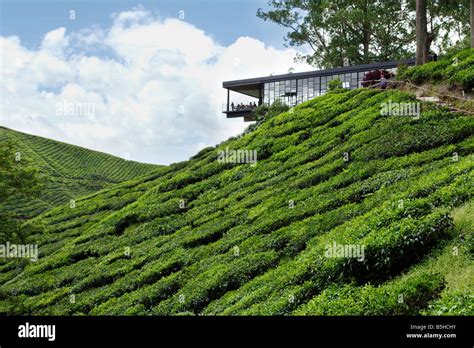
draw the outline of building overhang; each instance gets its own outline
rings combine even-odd
[[[226,82],[223,83],[224,87],[225,88],[235,92],[243,94],[251,97],[258,98],[260,97],[261,84],[259,83],[248,83],[244,82],[241,84],[235,84],[231,83],[230,85],[226,86]]]
[[[254,110],[240,110],[238,111],[223,111],[227,118],[236,118],[243,117],[245,122],[249,122],[257,120],[253,111]]]

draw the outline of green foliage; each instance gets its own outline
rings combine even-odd
[[[37,170],[33,167],[21,156],[21,152],[17,151],[18,147],[10,141],[2,141],[2,146],[0,149],[0,201],[4,201],[9,198],[16,195],[25,196],[30,196],[39,191],[39,181],[37,177]]]
[[[20,152],[16,151],[17,146],[10,141],[3,141],[0,151],[0,202],[7,202],[19,197],[30,199],[39,193],[41,187],[37,170],[33,167],[22,157]],[[17,215],[14,211],[6,211],[0,214],[0,244],[8,241],[11,243],[21,243],[26,241],[29,234],[33,231],[32,227],[22,223],[22,217]]]
[[[447,243],[460,242],[456,232],[459,218],[451,214],[451,208],[472,200],[474,165],[471,158],[474,145],[474,118],[424,103],[420,119],[380,115],[380,103],[413,101],[413,95],[399,91],[359,89],[325,94],[282,113],[270,112],[268,118],[252,131],[202,151],[188,161],[165,167],[78,199],[74,209],[64,205],[48,210],[30,221],[32,225],[45,225],[44,232],[32,234],[32,240],[39,245],[40,257],[38,262],[19,266],[8,260],[0,260],[0,306],[8,313],[46,315],[194,315],[389,314],[450,313],[470,311],[465,286],[449,293],[454,277],[446,268],[431,265],[436,250]],[[246,163],[217,163],[217,152],[226,148],[257,150],[257,166]],[[325,256],[326,245],[333,243],[365,246],[364,260]],[[463,268],[473,261],[463,257]],[[468,284],[458,276],[456,283]],[[397,302],[401,292],[404,302]],[[76,302],[69,301],[72,293]]]
[[[403,76],[405,73],[409,68],[409,66],[407,64],[401,63],[397,65],[397,75],[399,76]]]
[[[291,46],[309,46],[312,50],[310,54],[296,56],[301,60],[313,65],[328,68],[343,66],[343,59],[348,58],[351,64],[371,63],[377,61],[397,60],[412,57],[414,53],[411,48],[415,43],[415,26],[412,21],[415,16],[415,1],[362,1],[344,0],[336,2],[331,1],[271,0],[268,3],[270,10],[266,11],[259,9],[256,15],[261,19],[275,23],[289,30],[285,39]],[[457,1],[430,1],[429,6],[429,13],[432,20],[430,29],[435,45],[445,50],[460,44],[453,41],[453,37],[469,37],[469,0]]]
[[[468,90],[474,87],[474,64],[467,69],[459,72],[453,75],[450,79],[453,84],[458,84],[456,85],[462,86],[463,89]]]
[[[328,90],[331,91],[337,90],[342,88],[342,80],[338,78],[331,80],[328,84]]]
[[[426,274],[414,275],[400,278],[380,286],[374,286],[370,284],[360,287],[356,287],[348,285],[340,286],[332,286],[325,290],[306,304],[300,307],[294,314],[301,315],[415,315],[433,299],[437,297],[439,293],[444,287],[444,280],[441,274],[436,274],[424,273]]]
[[[69,205],[70,201],[94,192],[114,184],[140,176],[159,168],[159,166],[124,160],[110,155],[39,137],[30,135],[0,127],[0,138],[2,142],[1,157],[9,160],[4,162],[0,174],[0,213],[5,213],[13,211],[23,219],[31,218],[48,209],[61,204]],[[37,179],[35,187],[26,185],[34,175]],[[40,191],[37,187],[39,183],[44,188]],[[15,157],[22,158],[17,164]],[[23,178],[18,181],[14,178]],[[28,162],[28,166],[22,164]],[[37,195],[32,195],[33,191]]]
[[[249,126],[244,134],[250,133],[256,129],[260,125],[267,120],[268,120],[289,110],[291,108],[280,100],[278,99],[270,106],[263,104],[259,106],[253,111],[256,119],[256,123]]]
[[[472,294],[459,292],[445,296],[440,299],[433,302],[427,309],[423,311],[423,314],[430,315],[463,315],[474,316],[474,295]]]
[[[468,90],[474,87],[474,49],[473,48],[461,51],[435,62],[430,62],[422,65],[409,68],[405,70],[399,71],[399,78],[410,80],[418,84],[426,82],[438,83],[441,82],[447,82],[452,86],[457,86],[466,90]]]

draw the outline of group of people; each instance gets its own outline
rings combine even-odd
[[[251,101],[249,104],[245,104],[241,103],[236,105],[232,102],[230,106],[231,107],[231,111],[241,111],[252,110],[256,108],[257,108],[257,104],[254,102],[252,103]]]

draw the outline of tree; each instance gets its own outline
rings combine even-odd
[[[416,0],[416,61],[416,65],[420,65],[428,62],[429,58],[429,48],[430,44],[428,43],[429,38],[427,30],[427,9],[426,0]]]
[[[432,43],[435,42],[441,52],[450,52],[452,47],[458,50],[463,48],[463,37],[467,37],[469,34],[467,29],[469,21],[468,12],[469,0],[459,0],[455,1],[449,0],[416,0],[415,2],[411,1],[408,2],[408,7],[416,12],[416,18],[415,22],[416,32],[416,65],[428,62]],[[454,41],[455,37],[460,40]]]
[[[348,58],[351,64],[369,63],[374,61],[397,60],[414,57],[417,45],[416,26],[417,0],[269,0],[270,11],[258,10],[257,16],[282,26],[289,30],[285,38],[286,45],[308,47],[310,51],[306,54],[298,54],[296,59],[324,68],[342,66],[344,58]],[[432,43],[436,43],[440,54],[456,46],[462,47],[464,41],[462,38],[469,36],[469,12],[467,8],[471,0],[423,0],[418,4],[425,15],[419,17],[426,32],[422,43],[423,47],[420,51],[420,61],[427,61]],[[455,41],[458,36],[462,40]]]
[[[408,48],[409,43],[414,41],[413,29],[407,23],[410,14],[408,6],[404,6],[404,1],[398,0],[375,1],[369,0],[290,0],[284,1],[270,0],[269,5],[273,8],[266,13],[260,8],[256,15],[264,20],[274,22],[290,30],[285,39],[290,46],[309,46],[311,52],[305,55],[300,54],[297,58],[310,64],[326,68],[342,66],[344,58],[349,59],[350,64],[356,64],[395,59],[408,58],[412,53]]]
[[[37,170],[27,163],[20,152],[15,151],[15,144],[9,141],[2,140],[2,144],[0,148],[0,202],[6,203],[19,198],[28,198],[35,197],[40,191],[41,185]],[[32,226],[23,227],[23,221],[13,212],[9,212],[0,214],[0,223],[2,227],[0,231],[0,242],[8,241],[13,242],[24,242]]]

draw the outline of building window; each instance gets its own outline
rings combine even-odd
[[[358,84],[357,77],[358,76],[357,73],[351,73],[351,77],[350,84],[351,88],[357,88]]]
[[[358,72],[358,87],[362,87],[362,83],[364,76],[366,72]]]

